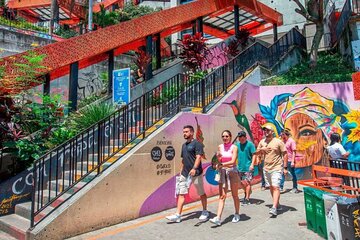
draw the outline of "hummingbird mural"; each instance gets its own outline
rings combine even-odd
[[[250,125],[248,120],[245,114],[246,100],[246,89],[245,87],[242,91],[241,96],[237,95],[237,99],[232,101],[229,103],[222,103],[225,104],[230,105],[234,113],[234,115],[239,127],[246,130],[251,139],[251,141],[255,141],[254,140],[252,133],[250,129]]]

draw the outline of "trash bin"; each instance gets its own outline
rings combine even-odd
[[[324,191],[316,189],[313,189],[313,193],[315,204],[314,203],[315,209],[315,215],[316,221],[315,219],[316,227],[316,231],[318,234],[320,236],[326,239],[327,239],[327,233],[326,224],[325,211],[323,197]]]
[[[337,206],[337,201],[339,197],[338,195],[332,194],[323,194],[324,205],[325,211],[326,224],[327,232],[327,238],[330,240],[342,240],[341,234],[341,230],[339,220],[339,216]]]
[[[315,200],[313,194],[313,189],[309,187],[305,187],[303,188],[304,194],[304,200],[305,204],[306,218],[307,228],[315,232],[316,232],[316,226],[315,207]]]
[[[343,240],[349,240],[360,239],[360,225],[359,227],[360,221],[360,206],[357,200],[356,199],[346,198],[339,198],[337,202],[337,206],[339,215],[341,234]]]

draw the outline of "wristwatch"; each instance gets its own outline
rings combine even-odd
[[[287,170],[287,167],[284,167],[285,170]]]

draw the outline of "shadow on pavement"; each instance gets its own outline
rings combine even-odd
[[[293,207],[284,205],[281,204],[281,208],[279,210],[278,208],[277,215],[280,215],[286,212],[291,211],[297,211],[297,209]],[[272,204],[266,204],[265,206],[270,208],[271,206],[272,208]]]
[[[264,203],[265,201],[261,199],[250,198],[250,202],[251,204],[260,205]]]
[[[218,226],[216,225],[214,225],[210,228],[217,228],[223,226],[224,224],[231,223],[234,215],[230,215],[221,222],[222,225]],[[240,222],[245,221],[247,221],[251,219],[251,217],[250,217],[245,214],[240,214]],[[235,223],[233,223],[233,224],[237,224]]]

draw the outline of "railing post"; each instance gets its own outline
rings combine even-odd
[[[30,228],[32,228],[34,227],[35,209],[35,204],[36,186],[37,177],[36,168],[36,160],[33,164],[33,174],[32,179],[33,177],[32,186],[32,197],[31,195],[32,200],[31,207]]]
[[[143,115],[142,120],[143,118],[143,125],[142,123],[143,129],[143,139],[145,138],[146,134],[145,135],[146,131],[145,132],[146,128],[146,120],[147,122],[146,115],[146,98],[147,94],[143,94],[142,99],[143,106],[142,107]]]
[[[177,92],[178,104],[178,108],[177,112],[180,112],[181,106],[180,107],[181,103],[181,99],[180,95],[181,91],[180,86],[180,80],[181,74],[178,74],[176,78]]]
[[[207,78],[203,78],[201,81],[201,92],[202,104],[201,102],[202,106],[202,112],[205,113],[206,98],[205,83],[205,79]]]
[[[100,172],[100,169],[102,154],[101,155],[102,147],[102,140],[101,127],[101,123],[102,122],[98,123],[98,151],[97,168],[97,173],[99,176]]]
[[[227,83],[224,72],[224,67],[221,67],[221,73],[223,81],[223,83],[224,93],[227,94]]]

